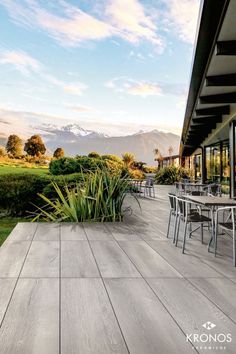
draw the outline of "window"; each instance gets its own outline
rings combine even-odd
[[[225,141],[222,141],[216,144],[209,146],[205,147],[205,153],[206,173],[206,177],[208,182],[214,182],[222,184],[222,188],[224,193],[229,193],[230,177],[229,154],[229,140]]]

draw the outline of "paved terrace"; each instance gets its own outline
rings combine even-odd
[[[186,256],[181,253],[181,241],[177,249],[165,236],[169,209],[166,197],[167,187],[158,187],[156,200],[141,200],[142,213],[134,203],[133,215],[126,217],[125,223],[86,224],[19,223],[0,250],[0,353],[19,354],[85,354],[89,353],[100,354],[123,353],[148,354],[220,353],[235,353],[236,343],[236,271],[232,264],[231,253],[232,241],[225,239],[219,242],[220,255],[216,258],[207,252],[207,246],[201,244],[198,235],[187,241]],[[227,349],[214,348],[214,342],[211,350],[201,349],[201,343],[196,343],[194,348],[186,340],[186,333],[231,333],[233,338],[231,343],[221,344]],[[201,326],[209,320],[217,326],[209,332]]]

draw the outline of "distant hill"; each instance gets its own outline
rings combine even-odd
[[[150,165],[154,165],[154,149],[158,148],[163,156],[168,156],[168,150],[169,146],[173,146],[173,154],[178,154],[180,137],[172,133],[166,133],[158,130],[154,130],[147,132],[141,131],[135,134],[124,136],[113,137],[108,135],[91,130],[87,130],[76,124],[71,124],[60,127],[53,125],[45,125],[34,129],[34,134],[40,134],[44,139],[48,152],[51,153],[58,147],[63,147],[67,156],[71,156],[87,154],[92,151],[96,151],[101,154],[115,154],[119,156],[126,152],[133,152],[137,160],[143,161]],[[7,136],[0,132],[0,145],[5,145],[7,140]]]
[[[112,137],[90,130],[86,130],[75,124],[71,125],[67,125],[63,127],[49,126],[44,126],[40,128],[42,134],[44,138],[48,149],[52,151],[59,146],[64,148],[66,155],[70,155],[70,156],[87,154],[92,151],[97,151],[98,153],[105,154],[109,153],[121,156],[122,153],[127,152],[131,152],[135,154],[136,158],[149,164],[154,164],[154,156],[153,149],[158,148],[164,157],[168,154],[169,145],[173,147],[173,154],[178,154],[180,137],[172,133],[167,133],[156,130],[145,132],[141,131],[135,134],[126,136]]]

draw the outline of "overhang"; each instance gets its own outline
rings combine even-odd
[[[200,14],[198,24],[198,33],[195,45],[194,57],[188,97],[187,102],[182,133],[180,148],[180,155],[185,156],[191,155],[203,142],[217,125],[232,111],[232,107],[236,105],[236,28],[235,24],[236,12],[236,0],[204,0],[201,4]]]

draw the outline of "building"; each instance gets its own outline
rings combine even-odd
[[[158,163],[158,168],[163,168],[169,166],[174,166],[178,167],[180,164],[180,156],[178,155],[172,155],[170,156],[160,157],[157,159]]]
[[[224,191],[230,193],[231,197],[236,197],[236,158],[235,154],[236,128],[236,0],[204,0],[201,4],[194,54],[190,84],[184,121],[180,146],[180,154],[182,161],[182,165],[193,168],[195,172],[195,176],[204,182],[212,181],[221,183]]]

